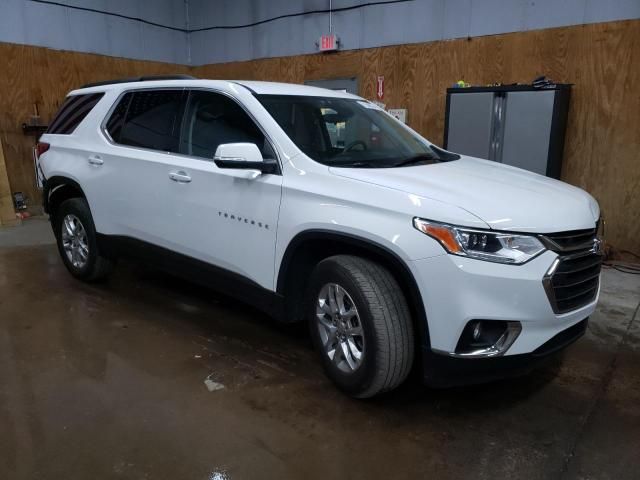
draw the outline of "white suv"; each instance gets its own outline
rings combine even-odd
[[[442,386],[481,381],[521,373],[581,336],[598,299],[600,266],[599,205],[588,193],[564,183],[498,163],[462,156],[440,149],[372,103],[351,94],[298,85],[243,81],[215,81],[165,77],[132,79],[91,85],[71,92],[37,147],[39,169],[44,185],[44,207],[50,215],[63,263],[76,278],[91,281],[105,277],[118,257],[129,255],[256,305],[285,322],[306,320],[328,376],[343,390],[356,397],[369,397],[400,385],[415,365],[427,384]]]

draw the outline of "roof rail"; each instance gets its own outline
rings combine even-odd
[[[90,83],[81,86],[80,88],[85,88],[108,85],[114,84],[135,82],[150,81],[177,80],[192,80],[197,78],[192,76],[183,74],[177,74],[173,75],[168,75],[146,76],[132,77],[102,81]]]

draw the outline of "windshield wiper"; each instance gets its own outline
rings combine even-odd
[[[426,162],[428,164],[436,162],[438,160],[435,156],[428,154],[419,154],[414,156],[413,156],[406,159],[391,166],[394,167],[401,167],[413,165]]]
[[[461,156],[457,154],[443,149],[438,147],[435,145],[430,145],[430,149],[434,151],[438,156],[440,161],[448,161],[457,160],[461,158]]]

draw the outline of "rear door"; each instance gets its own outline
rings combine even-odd
[[[170,214],[167,210],[166,195],[172,183],[168,176],[178,155],[180,128],[186,97],[185,89],[150,89],[125,92],[115,105],[104,126],[104,132],[111,145],[101,152],[89,153],[88,161],[95,171],[90,191],[97,201],[91,203],[97,210],[93,216],[101,222],[97,226],[100,233],[129,237],[166,247],[173,248],[166,240],[171,227],[169,223]]]

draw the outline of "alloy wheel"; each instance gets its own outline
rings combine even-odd
[[[349,293],[340,285],[333,283],[323,285],[318,295],[316,311],[317,326],[325,353],[335,366],[343,372],[350,373],[359,368],[364,358],[365,348],[364,332],[358,311]]]
[[[79,218],[72,214],[69,214],[64,217],[62,224],[62,242],[63,248],[68,260],[75,268],[80,269],[85,267],[89,258],[89,250],[87,234],[85,229]]]

